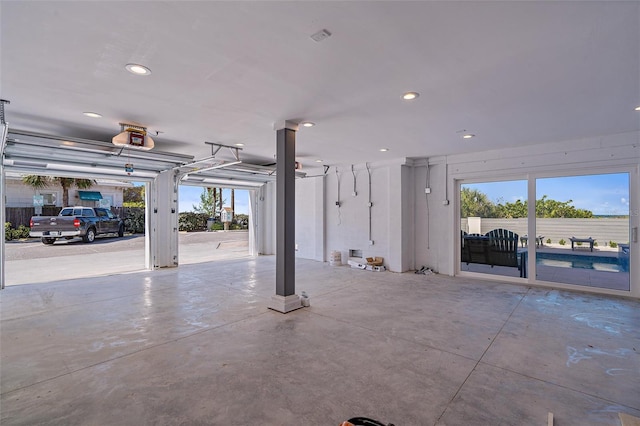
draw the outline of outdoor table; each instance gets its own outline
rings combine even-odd
[[[523,248],[528,246],[528,237],[529,236],[525,235],[519,238]],[[535,239],[536,243],[536,247],[540,247],[544,245],[543,243],[544,237],[545,236],[537,236]]]
[[[589,243],[590,247],[590,251],[593,252],[593,249],[595,240],[590,237],[588,238],[580,238],[572,237],[570,238],[571,244],[571,248],[573,252],[574,248],[574,243]]]

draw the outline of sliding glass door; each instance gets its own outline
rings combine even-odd
[[[630,289],[630,270],[629,173],[610,173],[536,179],[536,234],[541,243],[536,250],[536,279],[543,281],[627,291]]]
[[[527,211],[527,180],[510,180],[508,181],[486,182],[462,184],[460,188],[460,270],[486,274],[526,278],[526,248],[529,243],[527,233],[528,224]]]
[[[631,250],[630,193],[630,172],[563,176],[533,177],[529,179],[462,183],[460,187],[460,216],[459,271],[524,278],[534,277],[539,281],[625,291],[630,291]],[[534,207],[529,208],[529,198],[535,199]]]

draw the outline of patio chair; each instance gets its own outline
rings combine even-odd
[[[461,261],[468,264],[471,263],[481,263],[485,264],[488,263],[488,250],[489,252],[488,238],[484,235],[475,233],[469,234],[465,231],[461,231]]]
[[[468,235],[466,231],[461,230],[461,262],[462,262],[468,263],[468,254],[465,245],[465,237]]]
[[[519,235],[509,230],[499,228],[488,232],[486,235],[489,239],[489,246],[488,263],[492,266],[504,266],[517,267],[520,271],[520,266],[518,256],[518,249]]]

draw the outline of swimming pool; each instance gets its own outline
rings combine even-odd
[[[548,253],[536,253],[536,261],[537,265],[549,266],[567,268],[577,268],[613,272],[629,272],[629,258],[626,256],[605,256],[583,255],[570,254]]]

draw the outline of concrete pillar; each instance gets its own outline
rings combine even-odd
[[[294,123],[286,121],[275,126],[277,135],[276,198],[276,294],[272,298],[269,308],[286,313],[301,307],[300,299],[295,293],[295,139],[298,126]]]

